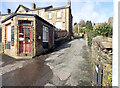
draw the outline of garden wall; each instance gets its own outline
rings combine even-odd
[[[112,38],[105,37],[99,36],[94,38],[93,39],[92,41],[91,52],[92,50],[91,55],[93,70],[94,80],[94,84],[98,86],[112,86]]]

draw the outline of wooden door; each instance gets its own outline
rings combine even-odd
[[[20,47],[19,46],[20,50],[20,53],[31,53],[32,46],[30,45],[32,45],[31,42],[31,26],[27,25],[23,25],[25,26],[20,26],[19,39],[20,37],[19,41]]]

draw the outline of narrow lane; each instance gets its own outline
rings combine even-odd
[[[6,73],[2,75],[3,83],[4,86],[21,86],[19,85],[26,86],[91,86],[92,76],[91,68],[88,56],[89,56],[87,51],[86,40],[80,39],[76,39],[68,43],[66,43],[57,48],[55,51],[42,57],[37,57],[34,59],[32,59],[31,63],[29,63],[21,68],[18,68],[12,71]]]

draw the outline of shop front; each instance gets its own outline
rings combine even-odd
[[[49,49],[53,47],[54,43],[54,26],[49,23],[43,19],[36,15],[30,14],[15,14],[9,17],[8,17],[2,21],[2,39],[3,49],[3,53],[4,53],[15,58],[31,58],[37,55],[40,55],[44,50],[45,49]],[[47,43],[47,48],[45,47],[44,49],[45,43],[46,41]]]

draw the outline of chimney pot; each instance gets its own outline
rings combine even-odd
[[[36,8],[36,4],[34,3],[32,3],[32,9],[35,9]]]
[[[11,13],[11,9],[7,9],[7,12],[8,14]]]

